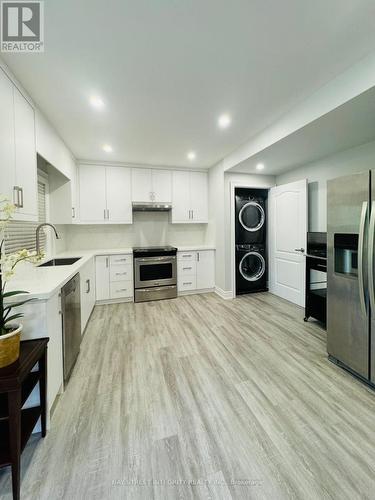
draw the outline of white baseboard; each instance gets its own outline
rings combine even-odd
[[[222,290],[221,288],[216,286],[215,289],[215,293],[223,299],[225,300],[229,300],[233,299],[233,294],[231,290],[227,291]]]
[[[198,294],[211,293],[215,291],[214,289],[202,289],[198,290],[180,291],[178,292],[178,296],[182,296],[189,295]]]
[[[103,300],[97,300],[95,304],[96,305],[108,305],[113,304],[130,302],[134,302],[134,298],[132,297],[128,297],[130,298],[122,298]]]

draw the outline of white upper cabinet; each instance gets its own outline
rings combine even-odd
[[[174,171],[172,189],[173,193],[172,210],[172,223],[208,223],[208,198],[207,175],[205,172]]]
[[[0,191],[16,204],[17,210],[13,216],[15,220],[36,221],[38,217],[37,204],[37,177],[34,110],[3,72],[0,69],[0,166]]]
[[[168,170],[152,170],[152,185],[153,201],[157,202],[166,203],[171,203],[172,199],[172,172]]]
[[[172,190],[173,194],[172,207],[172,223],[185,222],[191,222],[190,189],[190,173],[186,171],[173,171],[173,179]]]
[[[37,186],[37,165],[35,135],[35,129],[34,110],[15,87],[14,89],[15,132],[15,160],[16,184],[19,189],[18,218],[25,220],[38,220]]]
[[[89,165],[79,165],[79,173],[80,223],[89,223],[93,224],[110,223],[120,223],[127,224],[132,223],[131,190],[131,182],[130,169],[123,167],[109,167]]]
[[[80,204],[80,222],[85,223],[103,223],[106,219],[106,190],[105,167],[100,166],[80,165],[79,170],[79,182]]]
[[[3,72],[0,69],[0,156],[0,194],[5,196],[13,201],[13,188],[15,185],[15,154],[14,131],[14,116],[13,93],[13,85]]]
[[[132,202],[159,202],[170,203],[172,199],[172,173],[168,170],[133,168],[132,171]]]
[[[190,172],[190,180],[191,212],[192,210],[191,217],[193,222],[200,223],[208,223],[208,192],[207,173],[203,172]]]
[[[132,202],[148,202],[152,201],[152,184],[151,169],[132,168]]]
[[[129,168],[117,167],[106,167],[106,180],[107,202],[107,217],[110,222],[127,223],[132,223],[131,191],[131,172]]]

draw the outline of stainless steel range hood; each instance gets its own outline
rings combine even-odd
[[[142,211],[142,212],[146,211],[153,212],[167,212],[171,210],[173,206],[169,203],[146,202],[133,202],[132,204],[132,208],[133,212]]]

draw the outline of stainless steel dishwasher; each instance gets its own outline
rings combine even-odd
[[[62,321],[63,341],[63,357],[64,379],[65,384],[69,380],[71,373],[77,359],[80,350],[81,338],[81,315],[80,292],[80,277],[78,272],[61,290]]]

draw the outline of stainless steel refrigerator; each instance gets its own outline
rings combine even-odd
[[[375,170],[327,181],[327,219],[328,226],[327,247],[327,348],[330,359],[364,380],[368,383],[375,384],[375,301],[374,278],[374,242],[375,220]]]

